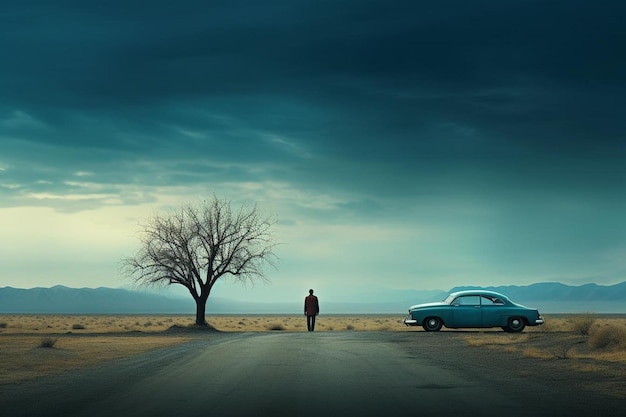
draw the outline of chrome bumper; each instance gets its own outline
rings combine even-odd
[[[419,324],[417,320],[412,319],[411,316],[407,316],[403,321],[403,323],[407,326],[416,326]]]

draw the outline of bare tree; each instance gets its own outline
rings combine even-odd
[[[258,280],[267,281],[262,268],[267,263],[273,265],[274,256],[273,251],[274,245],[271,230],[276,220],[261,215],[256,205],[249,207],[243,207],[233,213],[229,201],[221,200],[214,196],[210,201],[205,201],[196,205],[185,204],[177,211],[162,215],[156,215],[143,224],[140,233],[141,247],[135,256],[123,260],[124,269],[139,285],[166,285],[179,284],[187,288],[196,303],[196,325],[206,325],[205,313],[207,300],[215,283],[222,278],[230,277],[244,283]]]

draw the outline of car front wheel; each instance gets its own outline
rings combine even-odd
[[[442,323],[441,319],[440,319],[436,317],[428,317],[430,318],[425,319],[423,323],[423,326],[424,330],[429,331],[439,331],[442,327],[443,323]]]
[[[522,332],[525,327],[525,323],[523,319],[519,317],[512,317],[508,319],[508,321],[507,326],[505,330],[509,332],[515,333],[516,332]]]

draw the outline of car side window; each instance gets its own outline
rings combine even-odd
[[[478,296],[462,296],[457,298],[456,298],[452,304],[454,305],[469,306],[473,306],[480,305],[480,297]]]
[[[488,306],[491,305],[503,305],[504,303],[501,299],[497,298],[491,298],[483,296],[482,298],[481,296],[481,304],[484,305]]]

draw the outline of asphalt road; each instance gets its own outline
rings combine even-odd
[[[506,374],[489,376],[494,370],[488,355],[467,357],[459,353],[472,348],[452,345],[455,339],[444,334],[372,332],[337,332],[293,333],[271,332],[265,333],[215,334],[174,348],[152,352],[111,364],[73,372],[11,387],[0,407],[3,416],[164,416],[480,416],[583,416],[594,410],[593,398],[580,400],[577,394]]]

